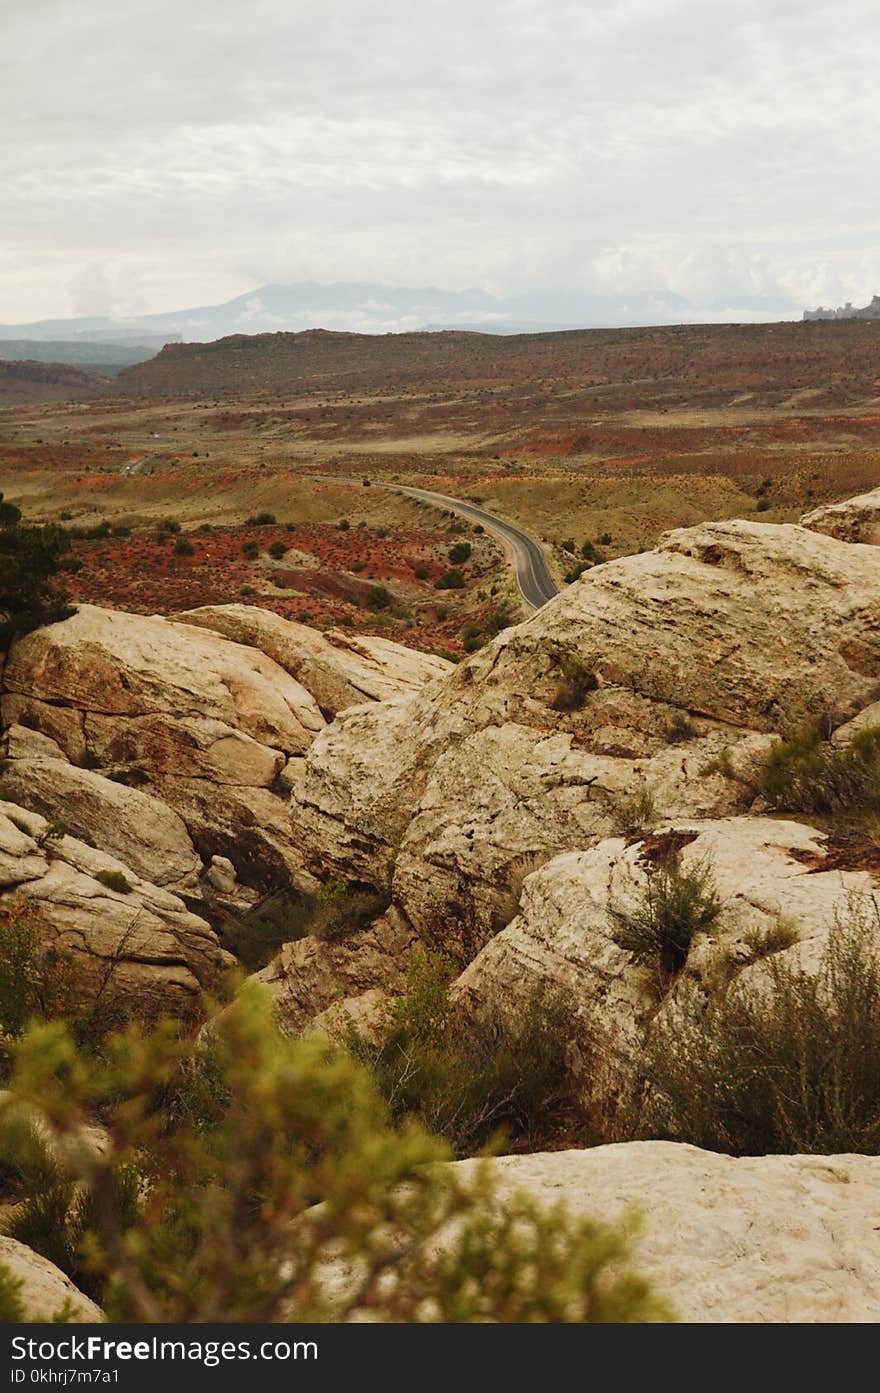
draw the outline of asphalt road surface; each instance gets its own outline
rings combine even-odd
[[[544,552],[539,543],[526,532],[473,504],[443,494],[418,488],[394,484],[387,486],[401,493],[425,500],[435,505],[450,509],[480,524],[502,542],[511,557],[518,586],[524,601],[534,609],[539,609],[558,593],[558,589],[550,573]]]

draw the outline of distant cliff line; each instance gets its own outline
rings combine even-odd
[[[813,311],[805,310],[803,314],[803,320],[863,319],[880,319],[880,295],[875,294],[869,304],[862,308],[854,308],[851,302],[847,302],[844,306],[834,309],[827,309],[820,307]]]

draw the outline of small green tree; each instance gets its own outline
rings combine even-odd
[[[199,1050],[170,1024],[148,1036],[132,1027],[111,1042],[103,1063],[83,1055],[61,1024],[35,1026],[21,1045],[12,1089],[0,1098],[0,1117],[34,1111],[75,1188],[79,1213],[56,1218],[88,1265],[110,1319],[157,1321],[378,1320],[404,1322],[625,1322],[669,1319],[667,1310],[630,1269],[626,1228],[570,1218],[559,1208],[546,1210],[528,1197],[499,1193],[485,1167],[463,1172],[443,1165],[447,1151],[414,1122],[394,1129],[368,1075],[348,1055],[317,1040],[288,1040],[279,1035],[262,992],[251,988],[211,1024],[210,1045]],[[98,1114],[106,1128],[106,1147],[83,1145],[83,1127]],[[122,1183],[136,1171],[138,1184]]]
[[[64,570],[76,570],[77,564],[69,555],[70,539],[62,528],[55,525],[26,525],[21,522],[21,511],[0,496],[0,651],[6,651],[16,636],[28,633],[41,626],[67,618],[75,612],[64,589],[54,583],[54,577]]]

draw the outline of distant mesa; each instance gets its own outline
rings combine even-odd
[[[833,309],[827,309],[820,306],[815,310],[805,310],[803,314],[803,320],[872,319],[880,319],[880,295],[874,294],[869,304],[861,308],[855,308],[851,302],[847,302],[844,306]]]

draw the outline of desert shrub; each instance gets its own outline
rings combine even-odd
[[[118,1013],[111,994],[120,954],[109,957],[99,979],[88,981],[78,959],[47,939],[26,902],[0,905],[0,1076],[7,1072],[16,1041],[31,1020],[51,1021],[63,1018],[67,1020],[77,1041],[94,1049],[99,1047],[107,1033],[118,1025]]]
[[[337,524],[338,530],[343,531],[348,531],[350,528],[350,522],[346,519],[342,517]]]
[[[702,768],[701,773],[706,776],[714,774],[719,774],[728,779],[732,780],[736,778],[730,747],[725,746],[718,755],[709,760]]]
[[[458,967],[441,954],[418,951],[409,963],[405,993],[391,1005],[374,1042],[350,1032],[349,1047],[369,1069],[394,1119],[417,1118],[427,1129],[448,1141],[457,1156],[473,1155],[493,1141],[508,1146],[527,1143],[553,1129],[554,1116],[573,1105],[566,1066],[567,1014],[562,1000],[539,991],[525,1007],[506,1019],[482,1009],[475,1014],[450,1001],[449,985]]]
[[[465,578],[461,570],[457,568],[451,568],[444,573],[435,583],[435,588],[443,590],[462,589],[466,586]]]
[[[566,585],[575,583],[581,576],[585,570],[589,569],[592,563],[586,562],[579,562],[575,565],[564,572],[564,581]]]
[[[96,872],[94,878],[107,888],[121,894],[131,893],[133,887],[123,872],[103,869]]]
[[[649,788],[643,787],[619,803],[616,812],[616,829],[620,834],[629,835],[647,830],[653,826],[658,817],[655,796]]]
[[[259,555],[259,546],[254,540],[246,540],[242,545],[242,551],[246,558],[250,560],[256,559]]]
[[[382,584],[377,584],[370,587],[366,597],[366,607],[372,611],[376,612],[390,608],[392,601],[392,597],[387,587]]]
[[[599,546],[608,546],[612,545],[612,535],[607,532],[603,532],[598,539]]]
[[[97,1195],[91,1189],[77,1185],[51,1155],[44,1141],[34,1133],[29,1155],[21,1165],[20,1185],[27,1194],[0,1228],[5,1235],[24,1244],[56,1265],[88,1296],[100,1299],[103,1294],[103,1281],[93,1270],[90,1260],[91,1237],[98,1228]],[[138,1194],[141,1182],[138,1171],[132,1166],[113,1168],[111,1203],[126,1227],[134,1227],[139,1219]],[[0,1127],[0,1162],[9,1163],[22,1155],[19,1149],[10,1146]],[[34,1150],[39,1149],[43,1154],[35,1158]]]
[[[847,1153],[880,1154],[880,966],[875,905],[870,915],[853,907],[833,925],[817,972],[809,972],[798,962],[770,956],[761,967],[763,981],[757,986],[736,979],[723,995],[706,1003],[696,991],[686,995],[679,1009],[666,1015],[650,1041],[645,1066],[649,1100],[643,1127],[651,1133],[736,1155],[779,1153]]]
[[[448,553],[448,558],[454,567],[465,563],[470,559],[472,552],[471,544],[466,541],[459,541],[449,548]]]
[[[770,506],[770,500],[764,496],[760,496],[757,500],[755,507],[755,512],[760,512],[767,511]]]
[[[276,524],[276,517],[272,512],[263,511],[246,519],[246,525],[253,526],[267,526]]]
[[[0,1264],[0,1324],[11,1324],[24,1322],[26,1318],[26,1312],[21,1300],[20,1295],[22,1284],[20,1280],[15,1278],[5,1264]]]
[[[279,560],[283,558],[287,551],[287,547],[285,543],[279,539],[270,544],[268,551],[270,556],[274,559]]]
[[[666,727],[664,734],[667,743],[672,744],[683,743],[697,737],[699,732],[685,712],[677,712],[670,720]]]
[[[283,889],[267,896],[243,914],[230,915],[222,920],[218,929],[223,945],[250,971],[256,971],[265,966],[285,943],[300,939],[309,932],[309,925],[315,911],[315,897]]]
[[[87,1273],[111,1320],[167,1322],[376,1319],[390,1321],[644,1321],[668,1318],[668,1312],[629,1268],[626,1229],[567,1218],[561,1209],[545,1211],[523,1196],[498,1196],[484,1167],[468,1177],[436,1165],[449,1153],[414,1122],[395,1129],[368,1075],[353,1059],[317,1040],[289,1040],[279,1035],[261,991],[246,991],[211,1024],[211,1077],[186,1080],[190,1107],[162,1108],[197,1051],[170,1026],[146,1035],[133,1027],[115,1039],[107,1063],[94,1069],[59,1025],[36,1028],[23,1042],[6,1108],[21,1102],[36,1108],[55,1139],[75,1138],[98,1108],[111,1142],[106,1152],[64,1147],[66,1179],[77,1184],[91,1210],[77,1250],[87,1255]],[[133,1212],[120,1178],[126,1169],[139,1175]],[[191,1115],[207,1091],[207,1117],[201,1123]],[[328,1266],[340,1276],[327,1283]]]
[[[176,541],[173,549],[175,555],[188,557],[194,555],[195,548],[192,542],[186,536],[181,536]]]
[[[562,658],[558,665],[561,676],[551,703],[552,709],[563,712],[581,709],[588,694],[597,688],[597,680],[594,673],[588,668],[577,655],[569,654]]]
[[[583,544],[581,548],[581,557],[592,565],[601,564],[605,559],[603,555],[591,541],[587,540]]]
[[[418,563],[413,568],[413,574],[416,579],[424,581],[428,579],[430,574],[428,566],[423,563]]]
[[[559,545],[562,550],[574,555],[576,551],[576,544],[573,538],[569,538],[562,541]]]
[[[480,627],[475,624],[471,623],[464,626],[461,636],[463,649],[467,653],[471,653],[478,650],[482,646],[485,641]]]
[[[368,887],[349,886],[340,876],[325,884],[315,898],[312,912],[308,925],[308,932],[326,941],[335,942],[347,938],[362,929],[386,911],[390,903],[390,894],[385,890]]]
[[[645,885],[635,903],[624,907],[616,904],[610,906],[614,940],[638,961],[656,966],[662,980],[677,975],[685,965],[693,938],[716,923],[723,907],[709,863],[695,863],[683,869],[677,856],[672,852],[657,864],[647,866]]]
[[[131,526],[127,524],[118,523],[111,526],[111,535],[118,538],[126,538],[130,536],[132,532]]]
[[[55,577],[64,570],[72,568],[69,535],[58,525],[31,526],[22,524],[20,509],[4,500],[0,492],[0,651],[6,650],[16,636],[28,633],[41,626],[65,619],[74,613],[67,592],[55,583]]]
[[[157,528],[158,532],[164,534],[176,534],[180,532],[181,528],[180,522],[176,518],[167,517],[159,521]]]
[[[836,745],[822,740],[820,731],[813,729],[794,735],[775,744],[767,755],[758,777],[760,791],[773,808],[822,814],[844,812],[870,812],[880,809],[880,727],[865,727],[855,733],[846,745]]]
[[[486,632],[493,637],[512,625],[516,623],[516,618],[507,604],[502,604],[490,614],[485,626]]]

